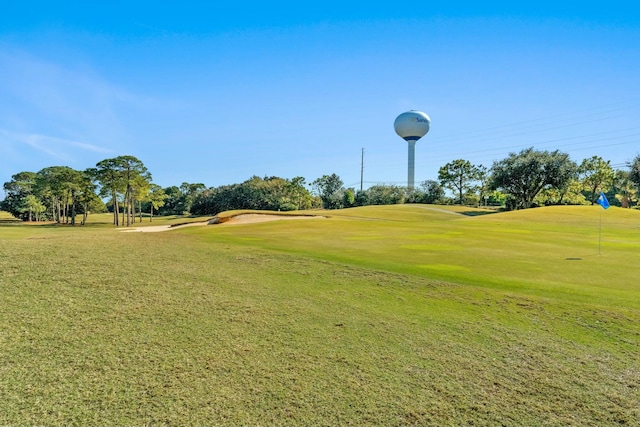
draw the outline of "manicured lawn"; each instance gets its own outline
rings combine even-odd
[[[602,212],[593,207],[557,207],[479,216],[453,214],[441,206],[380,206],[322,213],[330,218],[253,224],[192,227],[160,233],[119,233],[107,225],[78,227],[0,225],[0,425],[565,425],[631,425],[640,424],[640,295],[638,255],[640,251],[640,212],[612,208]],[[602,213],[601,252],[598,256],[598,228]]]
[[[256,224],[251,226],[212,228],[188,232],[218,241],[245,242],[250,246],[258,246],[311,257],[430,278],[551,297],[557,292],[562,299],[570,292],[572,298],[603,298],[602,289],[606,289],[606,298],[618,298],[626,304],[637,304],[628,300],[626,292],[638,290],[636,277],[640,271],[637,260],[640,243],[640,211],[610,208],[602,214],[602,229],[600,255],[598,249],[601,207],[553,207],[490,215],[470,216],[453,215],[444,211],[454,207],[415,206],[405,205],[371,207],[329,212],[330,220],[292,223]]]

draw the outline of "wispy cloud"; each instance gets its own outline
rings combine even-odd
[[[136,110],[139,97],[107,81],[96,71],[82,62],[54,63],[0,43],[0,67],[3,71],[0,77],[0,127],[3,138],[35,148],[51,156],[61,158],[66,157],[65,151],[74,148],[88,152],[108,153],[131,140],[131,136],[126,124],[132,108]]]
[[[28,134],[9,131],[4,129],[0,129],[0,145],[4,147],[20,144],[29,146],[53,158],[64,160],[72,159],[71,152],[74,148],[99,153],[113,153],[113,150],[92,144],[51,136],[32,133]]]

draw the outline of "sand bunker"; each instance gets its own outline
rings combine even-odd
[[[207,222],[197,222],[191,223],[178,225],[174,226],[169,225],[151,226],[132,227],[124,229],[120,229],[117,231],[124,232],[161,232],[179,228],[193,226],[202,226],[207,225]]]
[[[226,221],[219,223],[225,225],[240,224],[244,224],[266,222],[282,220],[305,219],[309,219],[326,218],[322,216],[300,215],[281,215],[259,214],[242,214],[230,218]]]
[[[281,215],[259,214],[242,214],[226,219],[226,221],[212,222],[213,220],[176,225],[173,226],[169,225],[151,226],[133,227],[125,229],[120,229],[121,232],[162,232],[185,227],[194,226],[202,226],[210,224],[223,225],[249,224],[282,220],[305,219],[309,219],[326,218],[323,216],[299,215]]]

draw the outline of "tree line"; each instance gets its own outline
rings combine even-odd
[[[569,155],[557,150],[549,152],[528,148],[516,153],[510,153],[506,158],[494,162],[490,169],[463,159],[454,160],[439,168],[437,181],[431,180],[424,181],[416,189],[390,185],[378,185],[357,193],[352,189],[345,189],[336,175],[326,175],[313,182],[325,208],[336,208],[377,204],[417,203],[460,204],[472,206],[496,206],[508,210],[522,209],[548,205],[570,204],[575,205],[595,203],[601,192],[605,193],[611,205],[627,208],[638,208],[640,191],[640,155],[628,164],[628,170],[615,170],[609,161],[597,156],[585,159],[579,164],[570,159]],[[445,189],[452,195],[447,196]]]
[[[615,170],[609,161],[597,156],[586,158],[579,164],[570,159],[569,154],[558,151],[543,151],[527,148],[518,153],[511,153],[504,159],[494,162],[490,169],[480,166],[476,166],[465,160],[454,160],[439,169],[439,181],[447,188],[455,192],[458,203],[477,204],[493,204],[497,201],[507,209],[522,209],[546,205],[571,204],[594,204],[601,192],[605,193],[611,204],[627,208],[638,206],[640,186],[640,155],[628,164],[628,170]]]
[[[628,170],[614,170],[610,163],[598,156],[585,159],[579,164],[571,160],[568,154],[557,151],[542,151],[528,148],[495,162],[490,168],[461,159],[454,160],[440,167],[437,180],[426,180],[415,188],[382,184],[358,191],[346,187],[337,174],[324,175],[308,184],[302,176],[291,179],[254,176],[242,183],[209,188],[201,183],[189,183],[163,188],[152,182],[152,175],[138,158],[128,155],[102,160],[95,167],[80,171],[64,166],[47,167],[37,172],[19,172],[4,184],[5,198],[0,204],[0,209],[26,221],[53,221],[66,224],[84,224],[90,212],[112,212],[114,226],[129,226],[147,217],[151,222],[154,215],[213,215],[225,210],[240,209],[278,210],[285,211],[318,208],[334,209],[358,206],[412,203],[450,204],[454,203],[476,206],[498,206],[508,210],[560,204],[593,204],[601,191],[605,193],[611,204],[627,208],[638,207],[640,190],[640,155],[628,164]]]
[[[104,212],[110,209],[113,214],[113,224],[118,225],[132,225],[136,220],[136,215],[141,221],[143,201],[157,208],[164,198],[162,188],[151,183],[151,174],[140,160],[133,156],[126,155],[104,160],[97,163],[95,167],[81,171],[75,170],[67,166],[54,166],[45,168],[37,172],[24,171],[13,175],[11,181],[4,183],[5,198],[0,204],[0,208],[23,220],[32,221],[53,221],[60,223],[75,225],[77,216],[81,215],[80,223],[85,224],[89,212]]]

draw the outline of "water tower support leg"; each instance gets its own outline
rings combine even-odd
[[[407,186],[410,188],[414,188],[414,173],[415,153],[415,149],[416,141],[408,141],[408,173]]]

